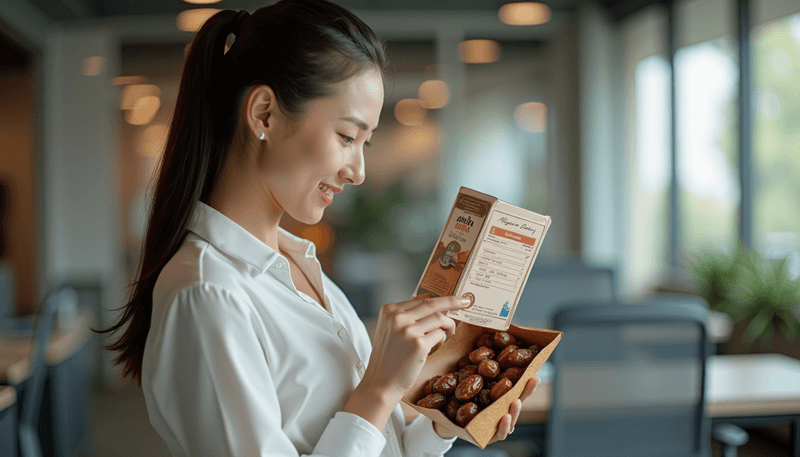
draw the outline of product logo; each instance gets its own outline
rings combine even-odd
[[[503,305],[500,313],[500,317],[508,317],[510,311],[509,302],[510,301],[506,301]]]
[[[475,299],[475,295],[470,292],[465,292],[467,293],[462,294],[462,297],[467,298],[470,300],[470,304],[469,305],[466,309],[468,309],[472,307],[474,303]]]
[[[456,220],[455,228],[464,232],[470,232],[470,227],[474,226],[474,222],[469,215],[466,217],[462,216],[458,216]]]

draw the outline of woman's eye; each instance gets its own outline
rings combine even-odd
[[[339,134],[348,145],[353,143],[354,139],[354,138],[344,135]]]
[[[365,141],[364,145],[366,146],[364,147],[371,147],[372,145],[372,143],[368,141]]]

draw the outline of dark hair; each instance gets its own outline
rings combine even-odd
[[[135,380],[141,386],[141,372],[145,345],[150,326],[154,286],[161,271],[177,251],[185,238],[187,225],[198,200],[207,203],[227,153],[236,135],[241,104],[251,89],[258,85],[268,85],[274,92],[279,106],[287,116],[300,116],[311,100],[332,94],[337,84],[371,67],[383,72],[387,66],[384,45],[367,25],[347,10],[326,0],[283,0],[273,5],[261,8],[251,15],[230,10],[220,11],[206,21],[193,40],[185,63],[176,105],[163,158],[159,169],[137,281],[132,282],[130,298],[118,322],[101,333],[125,330],[106,349],[117,351],[116,362],[122,365],[122,374]],[[226,39],[233,33],[236,40],[225,53]]]

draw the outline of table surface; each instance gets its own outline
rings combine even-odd
[[[709,417],[733,417],[800,414],[800,360],[779,354],[749,354],[747,355],[716,355],[709,357],[708,363],[707,394],[707,409]],[[519,423],[541,423],[546,422],[550,407],[551,395],[551,379],[543,378],[539,388],[524,402]]]
[[[67,358],[81,348],[92,334],[89,327],[93,321],[90,310],[83,308],[73,323],[66,329],[53,329],[45,356],[48,365],[56,365]],[[23,337],[14,336],[8,337],[0,336],[0,383],[9,384],[17,384],[27,378],[30,374],[30,358],[33,345],[33,336]]]

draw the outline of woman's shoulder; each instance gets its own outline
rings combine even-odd
[[[230,296],[241,297],[248,296],[241,291],[241,277],[242,273],[234,262],[222,253],[218,251],[207,241],[189,232],[180,248],[164,267],[160,273],[156,282],[153,293],[153,306],[164,305],[172,301],[179,292],[190,290],[194,293],[222,292]]]

